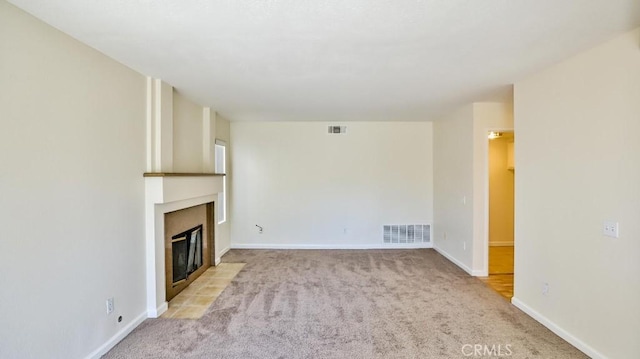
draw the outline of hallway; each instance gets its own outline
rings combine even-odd
[[[479,279],[503,296],[506,300],[510,301],[513,296],[513,285],[514,277],[513,273],[514,263],[514,246],[491,246],[489,249],[489,277],[479,277]]]

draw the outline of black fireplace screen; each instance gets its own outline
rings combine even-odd
[[[181,233],[172,236],[173,277],[172,282],[175,284],[180,281],[187,279],[189,275],[202,266],[203,261],[202,238],[202,224]]]

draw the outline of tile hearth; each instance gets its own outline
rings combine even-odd
[[[246,263],[222,263],[217,266],[209,268],[198,278],[169,302],[169,307],[167,311],[161,315],[161,318],[182,319],[197,319],[201,318],[208,308],[242,269]]]

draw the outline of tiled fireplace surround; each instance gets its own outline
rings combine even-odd
[[[165,290],[166,281],[165,274],[165,246],[164,217],[165,213],[217,201],[218,194],[223,188],[223,175],[203,174],[176,174],[150,173],[145,175],[145,204],[146,270],[147,314],[149,318],[157,318],[168,309]],[[214,248],[219,248],[217,238],[218,229],[214,229]],[[219,263],[220,259],[217,252],[215,258],[215,264]],[[217,220],[214,220],[215,225],[217,228]]]

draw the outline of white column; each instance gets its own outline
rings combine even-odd
[[[146,172],[154,172],[155,167],[154,164],[154,156],[155,152],[154,135],[155,130],[154,129],[154,95],[153,78],[147,76],[146,81]]]
[[[203,140],[202,152],[203,165],[202,163],[203,172],[208,173],[213,173],[215,169],[214,162],[215,131],[216,117],[216,113],[208,107],[203,108],[202,130]]]
[[[148,172],[172,172],[173,168],[173,87],[159,79],[155,79],[147,77],[147,134],[146,138],[147,144],[147,152],[146,163]]]

